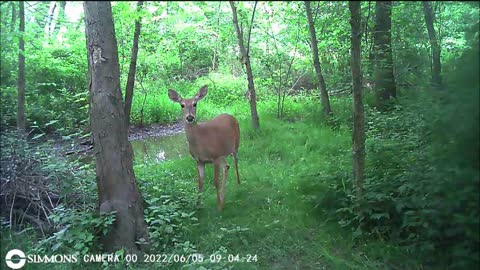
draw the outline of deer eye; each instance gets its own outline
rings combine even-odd
[[[194,103],[193,106],[196,107],[197,105],[197,103]]]
[[[184,108],[186,106],[183,104],[181,104],[181,108]]]

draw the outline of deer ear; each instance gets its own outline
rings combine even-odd
[[[171,100],[175,102],[180,102],[182,99],[179,95],[175,90],[169,89],[168,91],[168,95]]]
[[[197,101],[202,99],[207,95],[208,91],[208,86],[206,85],[204,85],[199,91],[196,95],[195,98]]]

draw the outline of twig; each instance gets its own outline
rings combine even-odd
[[[50,204],[52,207],[53,210],[55,207],[53,204],[52,199],[51,201],[50,195],[49,195],[47,190],[45,190],[45,192],[47,196],[47,197],[49,200]]]
[[[11,209],[10,210],[10,229],[12,225],[13,224],[12,221],[13,213],[13,209],[15,202],[16,194],[16,190],[12,199]]]
[[[23,221],[28,210],[32,204],[32,201],[30,201],[26,209],[25,209],[20,221],[20,224],[23,224]]]

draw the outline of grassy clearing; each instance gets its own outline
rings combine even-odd
[[[216,209],[216,193],[213,183],[213,166],[207,166],[203,199],[204,207],[196,212],[197,222],[186,227],[184,238],[194,245],[196,251],[207,256],[218,253],[223,255],[223,263],[206,263],[200,264],[208,269],[325,269],[391,269],[399,265],[404,268],[416,269],[414,260],[406,260],[404,252],[385,243],[354,243],[351,239],[351,232],[343,229],[334,222],[326,220],[320,209],[330,206],[318,205],[309,200],[309,194],[327,192],[327,183],[320,182],[328,175],[343,172],[349,174],[351,169],[350,133],[346,131],[333,131],[329,128],[308,122],[289,123],[272,118],[262,117],[262,130],[258,134],[251,130],[249,121],[241,121],[241,144],[239,152],[239,168],[242,182],[240,186],[236,184],[234,171],[231,169],[227,182],[225,210],[219,214]],[[195,162],[189,157],[154,165],[136,167],[137,178],[142,179],[143,187],[147,189],[149,196],[161,196],[165,189],[178,189],[193,202],[196,195],[196,171]],[[239,254],[241,258],[256,254],[257,262],[226,263],[228,254]],[[198,269],[199,265],[192,264],[190,269]],[[157,186],[157,191],[153,191],[153,186]]]

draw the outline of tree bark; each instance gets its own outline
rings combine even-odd
[[[361,78],[361,11],[360,2],[354,1],[349,1],[349,7],[351,14],[350,22],[352,31],[351,34],[351,69],[353,88],[353,134],[352,138],[353,142],[353,173],[357,191],[357,199],[361,199],[363,195],[363,184],[365,176],[365,141],[364,118],[364,111]]]
[[[242,58],[241,61],[246,67],[249,95],[250,111],[251,109],[252,126],[255,130],[259,128],[259,119],[256,106],[256,96],[253,78],[253,74],[250,61],[249,54],[246,49],[244,45],[243,38],[243,33],[240,28],[238,23],[237,12],[235,5],[233,1],[229,1],[232,10],[233,16],[233,22],[237,37],[238,43]],[[253,17],[252,20],[253,23]]]
[[[392,1],[377,1],[376,4],[375,21],[374,42],[375,64],[375,84],[377,104],[378,108],[382,110],[385,109],[386,103],[391,99],[396,97],[396,88],[393,69],[393,64],[391,40],[391,15]]]
[[[138,47],[139,39],[141,28],[141,17],[139,17],[135,22],[135,27],[133,43],[131,60],[129,70],[126,87],[125,102],[125,108],[124,106],[126,122],[127,132],[130,125],[130,117],[133,97],[133,93],[135,80],[136,66],[138,51]],[[141,11],[143,5],[143,1],[138,1],[137,6],[137,10],[138,16]]]
[[[319,83],[319,86],[321,94],[321,100],[325,115],[328,116],[332,115],[329,99],[328,93],[326,88],[326,84],[322,74],[319,58],[318,47],[314,22],[309,1],[304,1],[305,5],[308,22],[313,55],[313,60],[317,78]]]
[[[441,52],[441,48],[439,45],[434,26],[434,22],[435,18],[431,5],[431,1],[423,1],[422,3],[423,5],[424,15],[430,43],[431,47],[432,59],[432,76],[431,80],[432,86],[436,89],[441,89],[442,85],[441,70],[441,61],[440,56]]]
[[[25,113],[25,84],[26,86],[25,77],[25,50],[24,45],[25,25],[25,21],[24,2],[20,0],[19,5],[19,13],[20,21],[19,30],[20,34],[19,41],[18,67],[18,76],[17,81],[18,91],[17,124],[17,128],[20,136],[24,135],[26,126]]]
[[[144,218],[142,196],[137,188],[132,159],[133,154],[131,145],[128,140],[125,116],[122,104],[118,52],[110,2],[97,2],[85,1],[84,5],[90,82],[89,86],[90,98],[90,125],[94,141],[96,164],[96,170],[100,212],[109,212],[116,211],[116,220],[108,234],[102,237],[101,241],[107,251],[112,251],[122,248],[126,248],[133,253],[145,249],[148,245],[136,245],[137,241],[147,240],[147,228]]]

